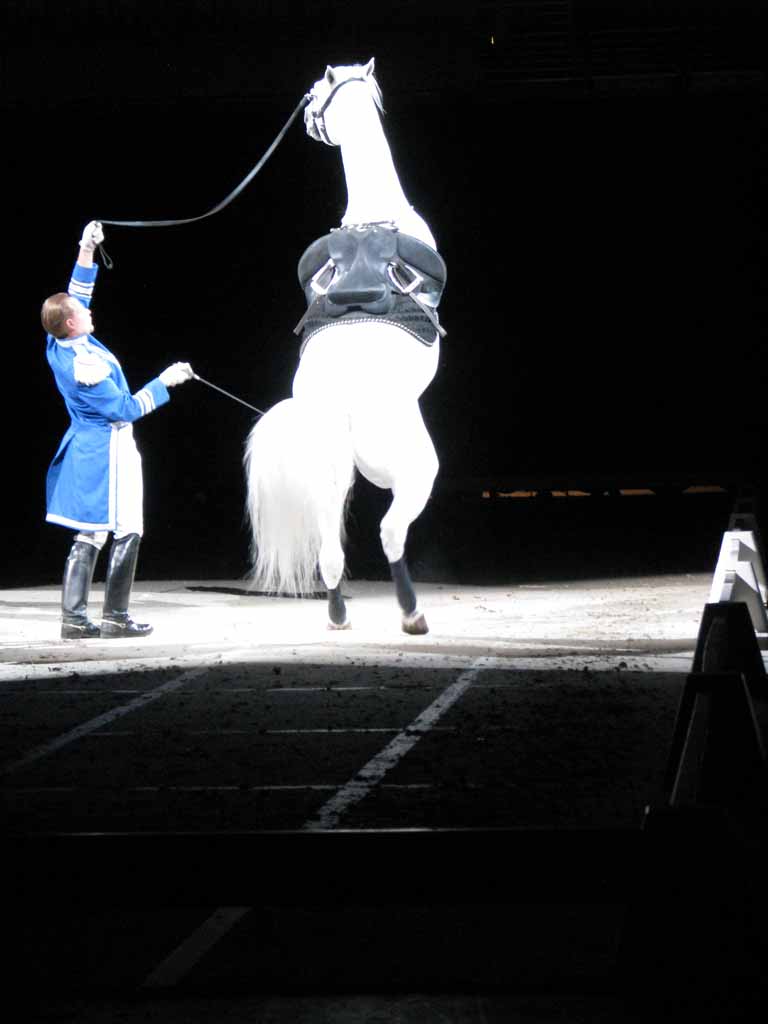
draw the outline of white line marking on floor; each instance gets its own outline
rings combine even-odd
[[[496,663],[496,659],[484,657],[477,659],[418,716],[372,759],[328,801],[322,806],[315,817],[306,821],[302,828],[308,831],[328,830],[338,827],[341,817],[354,805],[366,797],[379,783],[382,779],[415,745],[421,737],[429,732],[441,716],[460,699],[481,672]]]
[[[128,696],[142,693],[147,691],[139,689],[122,690],[114,689],[29,689],[23,692],[19,690],[14,691],[8,690],[0,692],[0,698],[17,699],[21,697],[40,697],[40,696],[65,698],[73,696],[101,696],[105,695],[116,696]]]
[[[189,736],[252,735],[268,735],[273,736],[292,735],[328,735],[398,733],[399,726],[391,727],[352,727],[342,728],[324,727],[302,729],[296,728],[274,729],[230,730],[189,730]]]
[[[420,714],[409,727],[399,733],[397,737],[363,767],[356,777],[336,792],[333,798],[321,807],[317,817],[308,821],[302,828],[308,830],[333,827],[349,807],[360,800],[378,784],[386,773],[396,764],[453,704],[460,699],[480,672],[497,664],[499,659],[491,657],[482,657],[477,659]],[[219,908],[145,979],[141,988],[169,988],[185,977],[203,957],[251,908],[225,908]]]
[[[251,907],[220,907],[145,978],[141,986],[144,989],[157,989],[170,987],[187,975],[200,959],[250,911]]]
[[[388,734],[398,733],[402,730],[400,726],[385,727],[333,727],[270,729],[254,728],[250,729],[212,730],[177,730],[177,736],[202,737],[267,736],[308,736]],[[140,734],[134,730],[100,730],[93,739],[116,738],[130,738]],[[472,733],[473,737],[499,731],[506,731],[506,726],[488,726],[480,733]],[[455,733],[461,731],[459,726],[434,726],[431,731]],[[140,735],[148,735],[145,730]]]
[[[115,793],[125,794],[138,793],[144,794],[189,793],[233,793],[242,795],[247,793],[270,792],[336,791],[339,785],[330,783],[324,784],[274,784],[254,785],[245,787],[240,785],[188,785],[113,787],[100,787],[99,793],[111,795]],[[75,786],[20,786],[16,787],[4,787],[4,793],[28,797],[34,795],[65,795],[70,796],[74,793],[85,792],[93,793],[93,789]],[[434,787],[432,783],[410,783],[394,784],[382,783],[381,788],[400,791],[407,790],[429,790]],[[463,782],[465,788],[471,784]]]
[[[193,679],[209,670],[212,665],[206,664],[190,670],[152,690],[142,694],[129,703],[113,709],[86,722],[50,741],[32,749],[20,758],[0,766],[0,776],[12,774],[109,724],[114,721],[146,706],[156,700],[183,687]]]

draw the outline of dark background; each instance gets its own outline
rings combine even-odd
[[[151,2],[78,3],[6,0],[2,91],[8,272],[4,364],[4,583],[56,582],[71,534],[44,523],[44,474],[68,420],[45,359],[38,307],[48,294],[66,288],[82,226],[90,220],[192,217],[220,202],[251,169],[326,65],[375,59],[387,113],[384,125],[406,193],[433,229],[450,274],[441,314],[447,332],[439,373],[421,403],[442,463],[435,498],[413,531],[409,550],[423,578],[447,572],[478,539],[506,537],[510,502],[497,514],[493,531],[476,517],[481,493],[523,487],[597,487],[600,493],[634,485],[761,487],[766,437],[766,61],[764,4],[753,2],[478,2],[455,14],[442,3]],[[107,228],[106,246],[115,268],[100,272],[93,308],[97,336],[118,354],[134,391],[176,359],[189,360],[201,375],[263,409],[289,394],[298,351],[292,328],[304,310],[295,267],[306,245],[339,223],[346,201],[340,154],[307,138],[300,120],[246,191],[221,213],[196,225],[159,229]],[[243,522],[242,448],[253,418],[246,409],[193,382],[172,392],[171,403],[135,427],[145,466],[147,528],[140,575],[239,576],[248,568],[248,538]],[[387,497],[361,483],[352,508],[350,568],[372,575],[384,567],[375,532]]]

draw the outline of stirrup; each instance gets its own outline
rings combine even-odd
[[[100,634],[102,638],[136,638],[146,636],[153,632],[153,627],[149,624],[136,623],[126,614],[117,618],[106,617],[102,618]]]

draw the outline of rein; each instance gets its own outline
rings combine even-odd
[[[236,198],[262,168],[284,137],[293,122],[313,97],[308,93],[303,96],[301,100],[272,143],[252,170],[226,198],[209,210],[201,215],[180,219],[146,220],[109,220],[99,217],[100,223],[114,226],[137,227],[161,227],[183,225],[199,221],[214,215],[222,210]],[[111,264],[104,262],[107,267]]]
[[[313,97],[308,92],[303,97],[269,147],[255,166],[233,191],[222,201],[201,215],[180,219],[146,220],[112,220],[100,218],[100,223],[116,226],[145,228],[146,227],[162,227],[184,225],[205,219],[221,211],[237,197],[262,168],[284,137],[293,122]],[[193,379],[237,402],[260,415],[264,415],[263,411],[193,372]],[[100,243],[99,248],[104,265],[109,269],[115,265]]]

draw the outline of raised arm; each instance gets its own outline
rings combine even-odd
[[[95,248],[104,240],[104,235],[101,223],[97,221],[91,221],[85,226],[79,245],[79,253],[77,261],[78,265],[89,268],[93,266],[93,256]]]
[[[95,248],[104,238],[103,228],[99,222],[93,221],[87,224],[80,239],[78,256],[67,290],[68,294],[79,300],[85,307],[89,307],[91,301],[98,270],[93,258]]]

